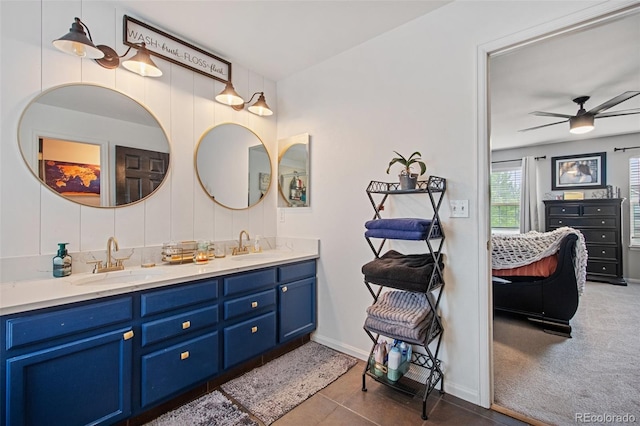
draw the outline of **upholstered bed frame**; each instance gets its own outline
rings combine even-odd
[[[537,277],[511,276],[500,277],[495,275],[493,281],[493,302],[495,310],[509,312],[526,316],[530,320],[542,324],[545,332],[571,337],[571,327],[569,322],[577,311],[579,296],[573,260],[575,253],[575,247],[578,237],[574,234],[563,236],[558,253],[558,263],[555,271],[549,276],[545,278]]]

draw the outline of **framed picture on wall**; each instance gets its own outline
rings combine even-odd
[[[595,153],[565,156],[551,157],[552,177],[552,190],[573,189],[597,189],[606,187],[606,152]]]

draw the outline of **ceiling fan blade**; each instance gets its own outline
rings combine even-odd
[[[563,114],[546,112],[536,111],[529,113],[532,115],[541,116],[545,116],[562,118],[566,118],[568,119],[572,117],[572,115]]]
[[[631,98],[640,94],[640,91],[627,91],[615,97],[588,111],[588,114],[598,115],[600,113],[610,108]]]
[[[570,120],[566,120],[558,122],[543,125],[529,128],[518,130],[518,132],[524,132],[528,131],[542,128],[554,125],[568,122]]]
[[[625,110],[617,111],[607,112],[596,115],[595,118],[603,118],[619,116],[638,114],[640,114],[640,108],[636,108],[634,109]]]

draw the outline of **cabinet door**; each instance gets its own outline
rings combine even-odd
[[[295,337],[309,333],[316,329],[316,278],[314,277],[290,283],[279,285],[279,342],[281,343]]]
[[[131,412],[132,339],[130,339],[131,328],[125,328],[16,357],[7,360],[7,407],[5,415],[6,425],[78,425],[111,423],[129,416]]]

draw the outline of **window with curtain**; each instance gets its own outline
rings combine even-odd
[[[629,193],[630,215],[630,246],[640,248],[640,157],[631,157],[629,160]]]
[[[497,169],[494,167],[491,173],[491,225],[492,231],[499,231],[519,232],[520,220],[521,173],[521,166],[504,168]]]

